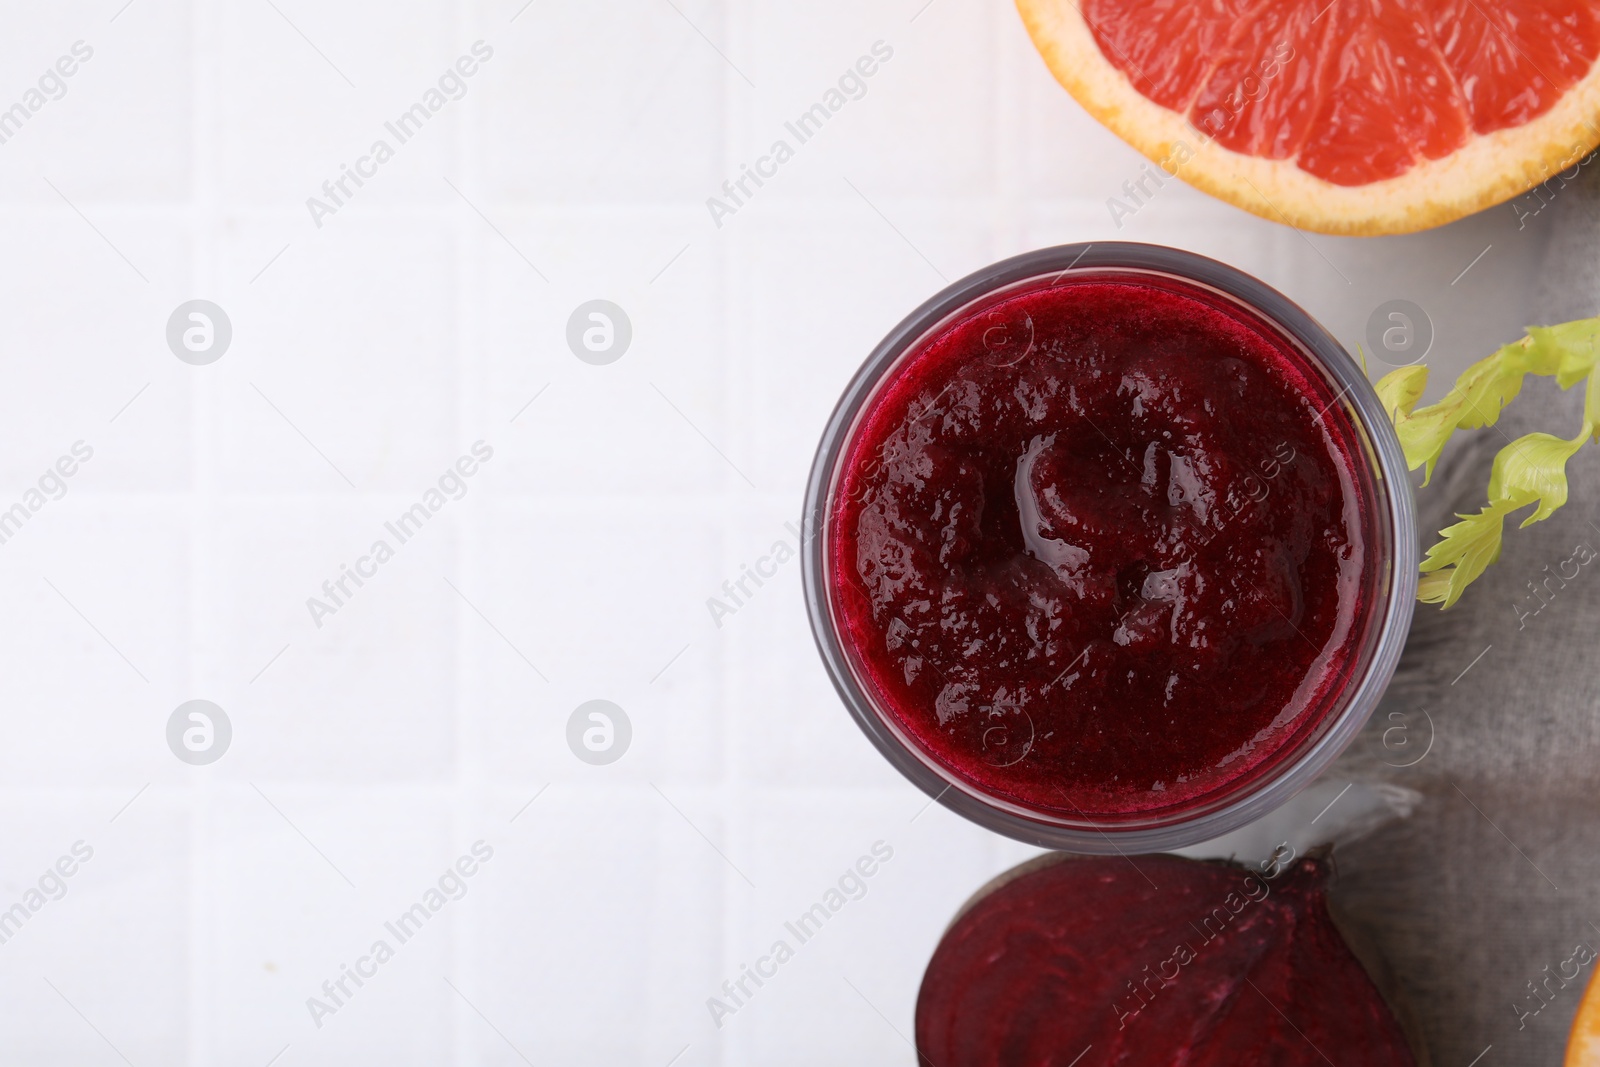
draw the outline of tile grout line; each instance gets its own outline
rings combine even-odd
[[[482,266],[483,243],[476,238],[480,231],[470,226],[458,210],[450,223],[456,255],[455,364],[455,441],[459,446],[473,424],[473,411],[487,407],[475,386],[483,350],[474,347],[480,310],[477,283]],[[467,718],[463,667],[469,655],[467,627],[463,626],[460,604],[453,604],[454,634],[453,708],[451,718],[451,848],[467,840],[472,831],[467,812],[476,806],[468,802]],[[482,119],[482,94],[470,94],[454,130],[454,158],[445,164],[454,164],[456,179],[469,188],[481,188],[475,152],[481,142],[478,125]],[[471,500],[472,506],[453,518],[457,525],[451,553],[458,582],[474,578],[483,531],[477,499]],[[478,975],[466,947],[475,916],[469,909],[450,916],[448,958],[450,973],[470,989],[478,987]],[[445,1017],[452,1063],[460,1067],[471,1062],[472,1032],[462,997],[453,997]],[[452,46],[477,39],[470,5],[464,0],[451,4]],[[481,36],[487,41],[498,35],[484,28]]]
[[[212,237],[216,215],[215,168],[210,154],[216,147],[212,134],[216,118],[214,64],[221,42],[212,7],[201,0],[189,4],[196,47],[189,58],[195,99],[190,136],[191,199],[186,214],[191,290],[180,299],[216,299],[219,293],[192,291],[212,287],[218,279]],[[211,775],[186,789],[190,846],[188,889],[189,894],[188,1005],[189,1054],[197,1064],[213,1061],[214,1039],[205,997],[218,978],[204,952],[214,920],[212,909],[217,890],[206,858],[212,853],[213,835],[209,814],[216,809]],[[208,582],[216,572],[208,506],[201,490],[217,487],[213,457],[218,425],[215,375],[181,375],[179,390],[187,395],[194,419],[190,436],[192,452],[187,473],[187,526],[191,539],[189,559],[188,621],[191,633],[201,633],[206,613]],[[181,699],[198,696],[193,653],[186,650],[182,681],[189,690]]]
[[[728,287],[737,274],[739,254],[737,230],[719,233],[715,307],[722,325],[720,371],[724,426],[735,422],[727,416],[740,409],[739,400],[748,386],[754,363],[735,372],[731,354],[739,349],[738,342],[746,321],[733,310]],[[716,674],[717,717],[721,739],[718,766],[723,788],[732,788],[732,805],[721,810],[733,814],[721,817],[724,846],[741,855],[743,815],[750,807],[741,777],[734,773],[728,718],[731,706],[729,673],[721,667],[726,649],[721,641],[709,653],[720,661]],[[754,130],[755,93],[737,93],[734,82],[725,76],[721,83],[722,115],[722,171],[729,176],[738,172],[741,134]],[[737,973],[737,961],[734,957],[740,927],[752,921],[751,899],[739,893],[726,868],[717,884],[722,898],[716,955],[721,975]],[[725,39],[754,71],[754,76],[766,81],[756,62],[759,58],[746,4],[728,3],[722,6]],[[714,1050],[717,1061],[739,1063],[749,1059],[743,1033],[736,1029],[729,1031]],[[746,420],[738,420],[739,430],[729,447],[744,458],[756,455]],[[725,527],[718,533],[718,566],[730,574],[731,546]],[[726,470],[719,472],[719,486],[737,491]]]
[[[991,61],[995,68],[991,129],[997,131],[994,155],[995,165],[991,174],[996,210],[994,233],[991,237],[990,254],[995,261],[1025,248],[1022,198],[1019,194],[1019,176],[1027,173],[1020,157],[1026,139],[1018,136],[1018,117],[1030,103],[1016,75],[1034,57],[1024,56],[1021,63],[1008,62],[1008,51],[1015,39],[1005,19],[994,19],[991,28]],[[995,247],[997,240],[1003,246]]]

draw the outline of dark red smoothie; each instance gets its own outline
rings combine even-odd
[[[859,416],[833,498],[826,549],[835,621],[869,696],[924,754],[977,791],[1029,810],[1115,822],[1198,807],[1281,764],[1328,717],[1361,644],[1368,490],[1357,436],[1334,391],[1280,332],[1224,297],[1162,276],[1121,273],[1072,278],[1014,292],[945,326],[905,355]]]

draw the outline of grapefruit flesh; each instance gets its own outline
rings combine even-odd
[[[1094,115],[1171,172],[1261,215],[1330,232],[1398,232],[1435,225],[1508,198],[1577,164],[1600,139],[1600,0],[1017,0],[1032,36],[1057,77]]]

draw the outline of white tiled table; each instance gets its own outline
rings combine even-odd
[[[12,905],[79,839],[94,856],[0,948],[0,1064],[31,1064],[623,1064],[913,1063],[906,1041],[921,968],[952,911],[983,881],[1031,852],[930,807],[876,756],[837,703],[810,644],[793,563],[718,629],[704,601],[788,532],[819,430],[846,378],[882,332],[946,281],[1008,254],[1051,243],[1120,238],[1182,245],[1253,271],[1306,305],[1353,348],[1374,306],[1395,296],[1421,302],[1439,327],[1434,362],[1455,367],[1516,335],[1541,234],[1506,206],[1429,235],[1364,242],[1300,235],[1172,183],[1119,230],[1104,205],[1142,161],[1054,86],[1006,3],[957,0],[767,4],[689,0],[550,0],[477,2],[69,0],[11,7],[0,40],[0,108],[80,39],[95,55],[0,151],[1,508],[80,439],[95,457],[1,549],[0,909]],[[304,604],[480,439],[495,451],[467,488],[319,630]],[[304,205],[480,38],[495,52],[452,101],[319,230]],[[894,859],[719,1030],[705,1005],[879,839]],[[735,215],[716,227],[705,204],[881,39],[894,58]],[[306,1004],[480,838],[494,858],[320,1028]],[[612,366],[580,363],[563,342],[571,310],[599,296],[627,309],[635,340]],[[166,749],[167,716],[193,697],[225,707],[235,738],[219,763],[191,768]],[[224,307],[235,335],[221,361],[192,368],[166,349],[167,315],[196,296]],[[585,766],[564,742],[568,714],[594,697],[626,708],[635,739],[619,763]]]

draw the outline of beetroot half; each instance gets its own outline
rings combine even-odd
[[[1399,1020],[1329,914],[1326,888],[1331,869],[1324,858],[1310,857],[1262,872],[1227,863],[1196,862],[1171,855],[1037,860],[998,882],[957,917],[932,956],[919,994],[915,1024],[920,1062],[937,1067],[1101,1067],[1274,1065],[1278,1067],[1413,1067],[1418,1063]]]

